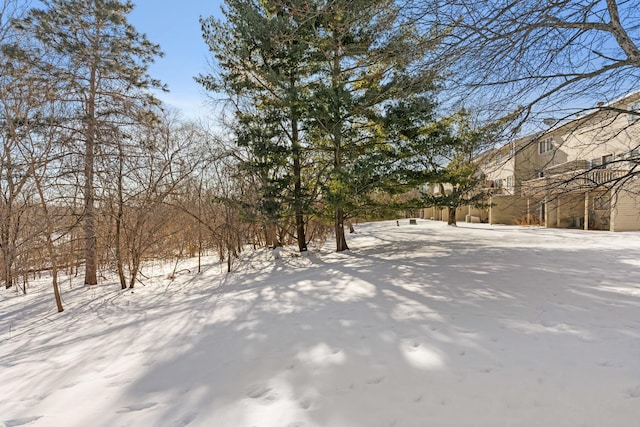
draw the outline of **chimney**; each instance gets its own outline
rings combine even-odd
[[[598,102],[597,105],[600,109],[602,107],[606,104],[603,102]]]

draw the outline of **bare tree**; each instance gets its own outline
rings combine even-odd
[[[489,104],[498,112],[511,110],[522,105],[523,117],[529,118],[538,114],[562,114],[565,108],[575,108],[577,103],[604,101],[637,87],[640,77],[640,9],[634,2],[611,0],[564,0],[549,2],[527,0],[507,3],[496,1],[464,0],[435,0],[426,7],[418,3],[409,3],[407,9],[419,20],[449,28],[449,34],[442,46],[443,51],[441,56],[457,73],[451,84],[457,83],[463,97],[484,96],[483,106]],[[491,98],[485,96],[489,91]]]
[[[25,140],[34,122],[41,100],[37,100],[38,82],[30,78],[22,78],[30,75],[28,67],[22,62],[14,60],[9,53],[11,45],[19,41],[18,34],[10,25],[10,20],[18,16],[22,2],[6,0],[0,4],[0,141],[1,148],[0,156],[0,272],[6,288],[11,288],[17,276],[16,264],[21,246],[27,245],[23,230],[25,224],[23,220],[27,213],[33,191],[28,159],[24,158],[20,149],[26,144]]]
[[[124,265],[128,265],[128,288],[134,288],[145,257],[171,257],[176,249],[175,245],[167,245],[171,233],[185,233],[180,227],[171,227],[173,220],[172,199],[181,193],[181,187],[186,184],[200,164],[202,157],[198,151],[200,140],[198,130],[189,124],[181,123],[169,115],[162,115],[162,122],[143,127],[133,128],[127,146],[121,143],[117,144],[118,156],[113,158],[116,164],[115,184],[116,206],[115,213],[116,241],[114,242],[119,276],[123,287]]]
[[[59,276],[59,272],[58,253],[55,242],[56,236],[56,222],[51,208],[49,202],[49,192],[45,185],[54,181],[50,176],[49,166],[56,163],[52,161],[55,157],[54,140],[55,142],[55,133],[48,132],[43,135],[41,134],[38,141],[25,148],[28,150],[29,162],[29,170],[34,182],[45,225],[43,232],[44,238],[46,242],[46,250],[51,270],[52,284],[56,305],[58,312],[64,311],[58,282]],[[55,130],[55,126],[53,126],[49,123],[48,129]]]
[[[156,104],[157,100],[150,94],[149,89],[163,86],[147,75],[148,64],[161,54],[158,46],[151,43],[127,22],[127,15],[133,8],[132,1],[111,1],[47,0],[42,2],[44,9],[32,8],[25,19],[16,21],[16,27],[38,40],[44,48],[36,52],[20,52],[24,56],[30,56],[33,65],[59,84],[58,99],[75,107],[75,122],[69,121],[67,125],[74,128],[76,140],[83,146],[83,212],[85,248],[85,285],[97,284],[98,251],[96,229],[97,225],[95,177],[96,156],[100,146],[104,142],[101,138],[104,128],[108,129],[125,118],[134,122],[147,113],[149,104]]]
[[[59,171],[59,156],[55,147],[59,134],[55,132],[59,104],[53,101],[51,96],[55,84],[36,72],[24,58],[7,53],[8,46],[3,46],[2,83],[0,87],[0,109],[3,127],[2,138],[3,150],[0,156],[0,185],[1,191],[0,212],[2,223],[0,230],[0,245],[3,261],[2,266],[3,278],[8,288],[17,274],[21,274],[25,280],[23,289],[26,293],[26,277],[30,273],[50,269],[57,310],[63,312],[62,301],[58,284],[58,258],[55,240],[60,234],[54,216],[55,209],[51,209],[50,200],[55,196],[56,190],[47,186],[55,180],[51,178],[51,170]],[[18,33],[14,33],[13,45],[28,46],[31,40],[18,38]],[[21,269],[14,269],[19,259],[23,259]],[[44,239],[46,250],[41,248]]]
[[[511,115],[514,119],[506,136],[511,139],[517,134],[529,134],[528,143],[513,153],[520,158],[525,151],[533,156],[526,162],[537,165],[525,188],[528,196],[534,196],[541,212],[556,204],[567,195],[580,193],[585,199],[583,210],[587,218],[587,205],[593,205],[593,192],[608,194],[611,201],[622,187],[633,187],[639,169],[637,136],[640,120],[636,120],[638,106],[636,92],[640,87],[640,9],[637,2],[624,0],[568,0],[548,1],[526,0],[509,2],[476,0],[434,0],[428,3],[406,0],[403,11],[414,21],[430,29],[434,24],[446,34],[440,47],[439,65],[453,73],[447,84],[451,107],[459,103],[477,110],[487,121]],[[616,146],[615,158],[608,158],[607,145]],[[560,206],[556,211],[569,211],[569,206]],[[605,169],[616,169],[615,173],[601,171]]]
[[[213,136],[210,131],[203,130],[207,144],[201,144],[201,155],[204,160],[197,174],[197,182],[193,181],[187,189],[191,189],[191,194],[183,194],[174,200],[174,206],[197,223],[198,243],[216,251],[221,262],[225,262],[229,273],[233,268],[233,260],[239,257],[246,244],[261,245],[268,245],[271,239],[264,235],[258,224],[264,224],[257,207],[260,192],[247,178],[253,179],[256,175],[244,173],[239,166],[239,159],[244,156],[241,149],[230,149],[222,139]],[[290,239],[295,240],[292,232]]]

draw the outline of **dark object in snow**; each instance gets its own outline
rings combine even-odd
[[[417,225],[417,220],[415,219],[410,219],[410,225]]]

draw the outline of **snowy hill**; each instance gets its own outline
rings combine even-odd
[[[79,280],[64,278],[62,287],[66,311],[57,315],[48,282],[34,283],[26,297],[3,289],[0,293],[0,426],[348,426],[640,426],[640,233],[622,234],[467,224],[455,228],[436,222],[403,220],[359,225],[349,241],[352,252],[331,253],[332,242],[299,258],[286,249],[277,260],[267,250],[248,253],[235,272],[227,275],[213,257],[199,275],[186,261],[173,282],[166,277],[173,265],[155,264],[144,272],[150,278],[134,292],[118,290],[115,281],[87,290]]]

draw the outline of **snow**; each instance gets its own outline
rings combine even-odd
[[[0,426],[14,426],[455,426],[638,426],[640,409],[640,233],[615,233],[468,224],[450,227],[436,221],[363,223],[349,238],[350,252],[334,253],[330,242],[299,257],[288,247],[275,259],[270,250],[248,252],[231,275],[213,258],[208,258],[201,273],[196,273],[194,260],[183,261],[174,280],[167,279],[174,263],[149,265],[144,274],[150,278],[133,292],[119,290],[114,281],[92,288],[81,287],[80,278],[64,278],[62,288],[66,312],[56,315],[53,296],[46,279],[32,283],[28,296],[0,291]]]

